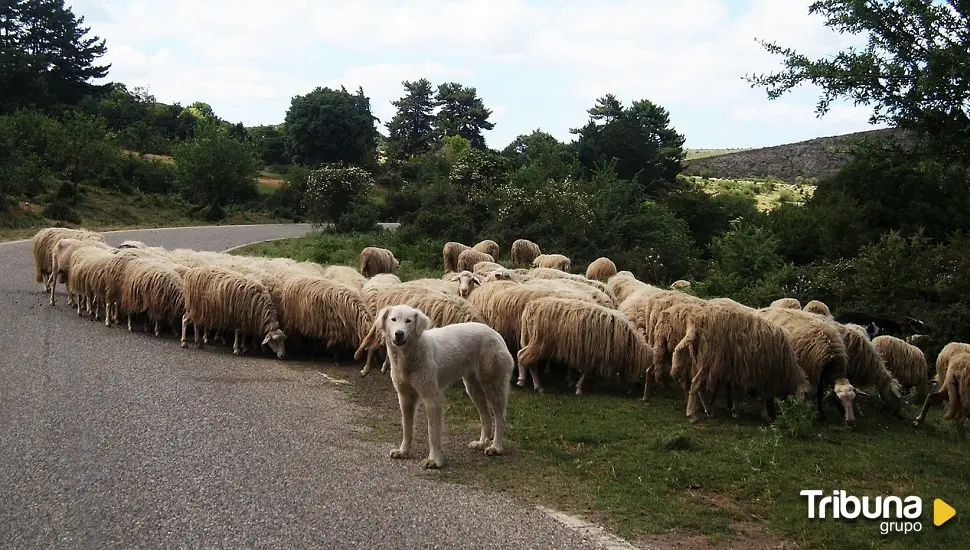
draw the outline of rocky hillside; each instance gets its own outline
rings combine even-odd
[[[800,142],[695,159],[685,161],[685,174],[721,178],[760,178],[773,177],[785,181],[794,181],[796,177],[811,178],[820,178],[833,174],[848,161],[847,151],[851,142],[860,138],[868,138],[888,135],[894,131],[887,128],[865,132],[818,138]]]

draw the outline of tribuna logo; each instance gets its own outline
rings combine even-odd
[[[883,520],[880,525],[880,532],[885,535],[891,532],[907,533],[912,532],[920,532],[922,528],[921,522],[917,521],[922,514],[922,499],[916,495],[903,498],[896,496],[859,497],[848,495],[842,490],[833,490],[831,495],[823,497],[824,492],[820,490],[801,490],[800,495],[808,497],[808,519],[843,519],[854,520],[861,516],[868,519]],[[904,521],[887,521],[894,519]]]

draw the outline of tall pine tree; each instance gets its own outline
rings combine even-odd
[[[478,97],[476,87],[465,87],[457,83],[449,82],[439,86],[435,99],[436,105],[441,108],[436,117],[436,127],[443,136],[462,136],[470,142],[472,147],[483,149],[485,145],[483,132],[494,128],[495,124],[487,120],[493,112],[484,106],[482,99]]]
[[[75,104],[83,97],[102,88],[89,82],[107,75],[110,65],[96,65],[95,61],[106,53],[105,41],[96,36],[87,36],[91,28],[83,26],[84,18],[76,16],[61,0],[6,0],[0,4],[0,113],[9,112],[19,107],[30,106],[48,109]]]
[[[412,82],[406,81],[402,83],[407,93],[400,99],[392,102],[397,111],[393,118],[386,124],[389,134],[387,141],[387,152],[389,157],[396,160],[405,160],[431,150],[439,139],[435,126],[433,89],[430,80],[424,78]]]

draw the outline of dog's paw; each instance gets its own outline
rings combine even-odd
[[[502,448],[496,447],[493,445],[485,448],[485,456],[497,456],[501,455],[505,452]]]
[[[467,445],[471,449],[477,450],[481,450],[485,449],[488,445],[488,441],[473,440]]]
[[[430,457],[425,459],[422,463],[423,469],[440,469],[444,464],[442,460],[436,460]]]
[[[392,449],[389,454],[390,457],[396,459],[405,459],[409,457],[409,453],[405,452],[400,449]]]

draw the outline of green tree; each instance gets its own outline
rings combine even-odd
[[[287,158],[285,152],[284,135],[280,126],[256,126],[248,130],[248,136],[254,147],[260,159],[267,165],[282,165],[287,163]]]
[[[21,106],[34,106],[47,109],[60,105],[75,105],[86,95],[97,92],[100,88],[88,82],[105,77],[111,65],[97,65],[96,61],[106,53],[105,41],[96,36],[87,36],[91,28],[83,26],[84,17],[79,17],[61,0],[8,0],[0,4],[0,97],[0,113],[8,113]]]
[[[81,113],[74,112],[66,115],[63,124],[65,138],[60,156],[63,160],[64,170],[63,174],[66,180],[74,184],[93,179],[104,173],[104,166],[117,160],[119,153],[117,146],[106,141],[107,128],[104,120],[99,117],[94,117]]]
[[[173,156],[176,162],[176,182],[186,199],[200,205],[206,205],[218,213],[223,207],[244,202],[256,197],[256,179],[259,167],[250,143],[234,139],[223,129],[210,124],[199,127],[194,138],[175,147]]]
[[[371,174],[359,167],[330,164],[309,173],[306,186],[305,200],[308,219],[314,223],[337,223],[341,217],[367,201],[374,184]]]
[[[248,132],[246,128],[241,121],[237,123],[230,125],[228,128],[228,134],[235,139],[242,140],[248,140]]]
[[[820,116],[828,112],[834,100],[843,99],[873,107],[872,123],[887,122],[894,126],[916,131],[918,135],[930,141],[929,148],[944,156],[965,161],[970,157],[968,147],[970,120],[970,37],[970,6],[961,1],[936,2],[904,0],[819,0],[810,5],[809,13],[824,16],[827,26],[837,32],[861,35],[867,39],[866,47],[852,48],[816,60],[791,49],[761,40],[766,51],[783,57],[784,69],[767,75],[747,75],[743,78],[753,86],[765,88],[770,99],[775,99],[804,83],[815,85],[822,90],[816,110]]]
[[[484,131],[492,130],[495,125],[488,120],[492,113],[490,109],[486,108],[475,87],[465,87],[458,83],[450,82],[439,85],[435,98],[436,106],[440,108],[436,116],[435,124],[439,133],[444,136],[461,136],[468,140],[474,148],[485,148]]]
[[[654,196],[676,184],[676,175],[680,172],[685,138],[670,126],[669,114],[664,108],[646,100],[634,101],[629,107],[616,111],[621,106],[612,95],[597,100],[598,105],[589,110],[590,120],[584,127],[571,131],[579,136],[575,144],[579,160],[589,175],[598,168],[615,159],[617,176],[622,179],[636,179],[647,193]]]
[[[432,150],[440,137],[436,131],[435,124],[433,89],[430,81],[423,78],[414,82],[406,81],[402,83],[406,91],[406,95],[396,101],[390,102],[396,107],[396,113],[386,125],[389,135],[386,141],[388,157],[397,160],[405,160]]]
[[[502,154],[511,161],[512,167],[518,171],[516,178],[522,181],[527,180],[548,179],[561,180],[567,177],[577,178],[580,173],[580,167],[578,159],[573,149],[550,134],[537,129],[531,133],[520,135],[503,150]]]
[[[343,87],[339,90],[318,87],[306,95],[293,97],[290,107],[285,116],[286,136],[286,149],[293,162],[312,165],[320,165],[334,163],[345,163],[365,167],[372,166],[375,161],[377,142],[379,135],[375,124],[377,120],[372,114],[369,100],[359,87],[357,94],[351,94]]]

